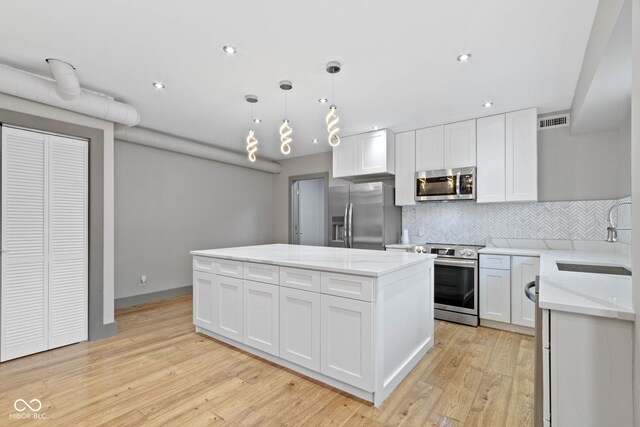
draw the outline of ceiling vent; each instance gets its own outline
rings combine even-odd
[[[538,119],[538,130],[543,130],[564,127],[570,125],[570,112],[559,114],[555,113],[551,115],[539,116]]]

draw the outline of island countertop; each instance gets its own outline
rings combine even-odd
[[[281,244],[262,245],[202,250],[196,250],[189,252],[195,256],[199,256],[278,265],[327,271],[376,277],[385,275],[407,267],[435,259],[436,255],[401,252],[392,252],[368,250]]]

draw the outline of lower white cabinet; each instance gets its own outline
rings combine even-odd
[[[281,287],[280,292],[280,357],[304,367],[316,371],[320,371],[320,313],[321,297],[319,293]]]
[[[525,296],[524,289],[527,284],[535,280],[535,276],[539,274],[540,266],[540,261],[539,257],[533,257],[513,256],[511,259],[511,323],[518,325],[535,328],[535,304]]]
[[[193,320],[194,324],[208,329],[213,329],[216,316],[214,312],[214,285],[215,275],[198,271],[193,271]]]
[[[243,331],[242,342],[245,344],[274,355],[279,356],[279,337],[280,333],[279,328],[279,287],[274,285],[244,280],[243,285]]]
[[[367,391],[373,391],[373,338],[372,303],[327,295],[321,295],[321,322],[323,326],[321,333],[321,372],[324,374]]]
[[[223,336],[242,342],[243,302],[243,280],[237,278],[215,275],[213,281],[214,285],[213,290],[213,307],[215,318],[212,330]]]
[[[480,290],[479,288],[480,296],[480,317],[484,319],[509,323],[511,319],[511,302],[510,293],[511,283],[510,270],[505,270],[480,268]]]

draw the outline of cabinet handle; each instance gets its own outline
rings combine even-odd
[[[533,281],[525,285],[524,292],[528,299],[535,303],[536,301],[536,295],[532,292],[531,291],[532,288],[535,288],[537,282]]]

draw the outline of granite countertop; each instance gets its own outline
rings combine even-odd
[[[407,252],[391,252],[370,250],[281,244],[264,245],[191,251],[191,255],[279,265],[297,268],[302,268],[368,276],[382,276],[414,265],[433,260],[437,256],[425,254],[418,254]]]
[[[558,270],[556,262],[621,266],[631,269],[629,258],[613,252],[556,250],[487,247],[480,250],[480,254],[508,255],[517,256],[540,256],[540,276],[539,301],[540,307],[547,309],[634,321],[635,315],[632,304],[632,276],[624,276],[564,271]]]

